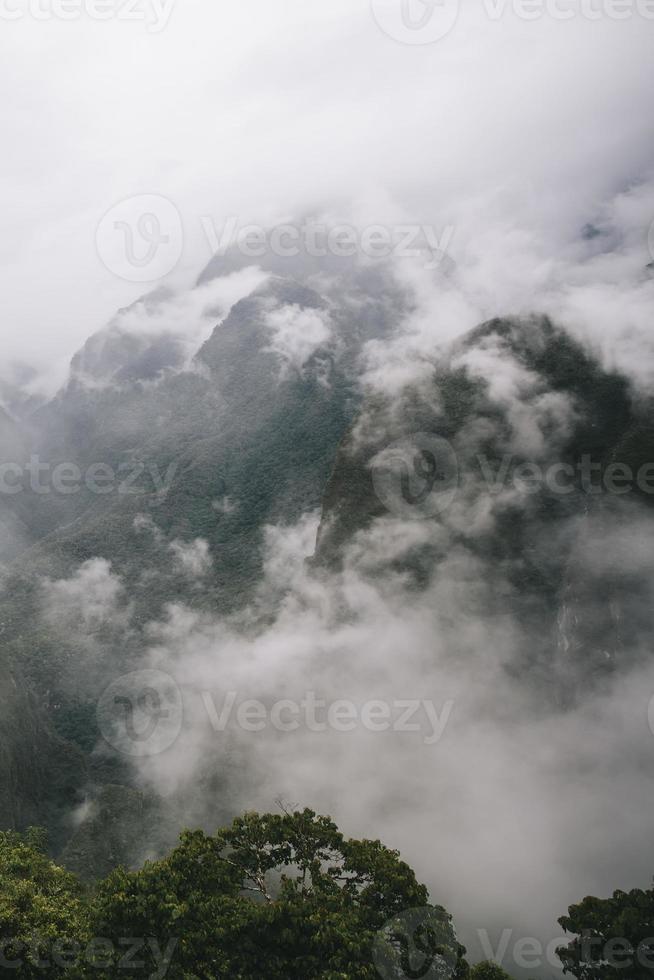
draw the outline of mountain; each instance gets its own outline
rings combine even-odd
[[[361,397],[357,359],[374,328],[381,337],[390,329],[393,313],[382,296],[340,295],[333,286],[320,292],[291,278],[272,275],[261,286],[235,304],[189,361],[176,357],[186,343],[177,333],[158,330],[166,315],[167,294],[155,293],[130,308],[139,328],[150,312],[158,327],[131,334],[122,316],[88,341],[72,361],[70,381],[54,400],[30,416],[30,452],[45,468],[37,491],[27,478],[17,506],[25,513],[26,539],[7,571],[0,606],[4,644],[10,661],[19,667],[37,708],[50,720],[59,752],[62,738],[85,754],[89,767],[80,768],[76,794],[70,793],[70,806],[84,803],[87,786],[117,786],[129,779],[122,764],[93,753],[99,736],[94,712],[98,697],[113,675],[138,661],[143,643],[142,629],[174,602],[227,613],[246,606],[259,583],[265,525],[296,522],[305,512],[318,510],[337,446],[354,417]],[[75,467],[70,489],[55,486],[54,476],[61,467]],[[59,841],[66,829],[59,823],[52,831]],[[45,802],[42,822],[54,823]],[[74,844],[69,853],[85,853],[85,845]]]
[[[182,338],[163,324],[148,332],[142,333],[130,328],[130,319],[155,320],[173,294],[169,289],[159,288],[118,313],[114,320],[87,340],[83,347],[74,357],[71,363],[71,377],[69,386],[79,385],[88,387],[126,384],[130,382],[154,380],[167,370],[181,368],[184,362],[184,346]]]
[[[360,415],[339,448],[326,490],[314,563],[339,568],[363,529],[394,520],[437,522],[442,534],[436,539],[425,534],[393,560],[418,590],[454,551],[489,571],[482,614],[517,619],[533,639],[520,664],[541,691],[562,702],[574,697],[575,685],[595,684],[603,675],[628,666],[625,659],[643,648],[652,625],[647,581],[636,564],[612,559],[606,545],[629,540],[630,528],[642,534],[652,532],[654,493],[654,401],[635,391],[625,377],[602,368],[597,359],[544,317],[495,319],[478,327],[455,344],[419,385],[411,384],[393,399],[378,394],[363,403]],[[420,502],[420,489],[430,490]]]
[[[635,475],[652,459],[652,402],[545,317],[492,319],[422,364],[420,377],[392,395],[361,383],[366,342],[389,340],[410,302],[386,265],[282,260],[268,254],[261,262],[263,281],[232,306],[191,354],[176,315],[165,325],[175,297],[163,291],[144,298],[87,342],[73,360],[69,382],[56,398],[20,422],[0,413],[4,458],[45,462],[45,493],[29,488],[1,502],[6,567],[0,606],[5,749],[0,768],[3,825],[46,824],[66,861],[86,878],[120,860],[135,864],[155,823],[165,822],[159,801],[142,792],[127,761],[106,750],[95,717],[99,695],[114,677],[138,667],[154,621],[164,619],[171,603],[211,616],[255,615],[266,526],[295,524],[310,511],[321,515],[311,575],[337,574],[362,558],[370,581],[392,572],[417,595],[455,555],[455,570],[468,587],[475,613],[494,621],[512,618],[534,639],[511,670],[525,671],[544,699],[563,705],[582,684],[599,684],[639,651],[650,627],[646,580],[637,564],[612,563],[603,542],[615,542],[625,528],[651,530],[652,494],[634,479],[628,493],[589,491],[583,460],[591,460],[595,480],[619,463]],[[211,261],[192,292],[243,271],[248,262],[233,249]],[[54,486],[53,475],[63,465],[76,468],[65,488]],[[214,788],[228,810],[230,777],[224,772]],[[370,548],[371,532],[384,546]]]
[[[0,407],[0,564],[11,560],[32,543],[39,534],[39,516],[23,491],[25,467],[29,460],[31,444],[31,434],[25,425]]]

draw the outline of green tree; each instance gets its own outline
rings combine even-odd
[[[490,961],[482,961],[471,968],[469,976],[469,980],[512,980],[511,976],[497,963]]]
[[[141,952],[149,971],[161,970],[160,953],[166,949],[172,954],[167,976],[179,980],[226,978],[237,980],[289,978],[335,980],[380,980],[373,961],[373,944],[382,926],[408,909],[428,908],[428,892],[398,855],[377,841],[346,840],[332,821],[307,809],[301,812],[243,816],[212,837],[198,831],[183,833],[178,847],[164,860],[147,864],[139,872],[116,871],[102,884],[95,907],[97,933],[111,938],[117,948],[122,936],[149,937],[157,942],[154,953],[144,945]],[[457,969],[468,968],[450,927]]]
[[[69,968],[77,962],[79,948],[87,941],[87,914],[79,883],[75,877],[51,861],[44,852],[45,836],[43,832],[33,829],[23,836],[14,832],[0,832],[0,975],[10,975],[21,979],[73,975]]]
[[[564,970],[581,980],[615,980],[626,977],[630,980],[652,980],[654,973],[654,888],[649,890],[615,891],[610,899],[587,897],[580,903],[569,907],[568,915],[557,920],[566,932],[576,934],[568,946],[559,948],[556,952],[563,964]]]

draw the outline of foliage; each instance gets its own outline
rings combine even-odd
[[[628,892],[616,890],[611,898],[603,899],[588,896],[580,903],[569,908],[568,915],[558,920],[564,931],[577,934],[567,947],[560,948],[557,953],[566,971],[581,980],[608,980],[628,976],[630,980],[644,980],[651,977],[654,966],[654,888],[646,891],[635,889]]]
[[[491,961],[482,961],[471,968],[469,975],[469,980],[511,980],[510,975],[498,964]]]
[[[87,937],[88,918],[79,883],[73,875],[53,863],[43,852],[45,841],[43,832],[31,830],[24,836],[11,831],[0,832],[0,898],[1,974],[10,971],[16,978],[37,978],[69,975],[66,964],[72,943],[82,943]]]
[[[148,864],[139,872],[116,871],[104,882],[96,904],[97,928],[116,942],[123,935],[155,936],[161,949],[176,940],[169,978],[261,978],[322,978],[326,980],[378,980],[371,953],[376,934],[389,919],[409,908],[428,907],[428,892],[398,855],[377,841],[345,840],[332,821],[307,809],[301,812],[274,814],[246,814],[212,837],[198,831],[183,833],[179,846],[163,861]],[[456,947],[461,963],[464,949]],[[147,966],[156,967],[154,957]]]

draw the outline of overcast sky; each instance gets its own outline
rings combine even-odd
[[[384,32],[376,21],[391,17],[400,0],[296,0],[250,0],[244,4],[195,0],[167,0],[162,10],[151,0],[139,0],[138,20],[125,20],[124,0],[108,0],[122,15],[102,22],[83,12],[71,21],[32,12],[53,10],[52,0],[2,0],[0,14],[0,78],[2,93],[0,283],[5,364],[15,357],[49,367],[62,363],[119,308],[151,287],[122,279],[103,265],[96,248],[96,232],[103,215],[122,199],[144,194],[163,195],[176,205],[184,226],[183,250],[174,275],[190,281],[211,253],[200,219],[208,215],[219,229],[226,216],[263,223],[336,200],[354,202],[368,221],[385,221],[395,210],[438,226],[475,212],[478,201],[493,199],[495,216],[509,228],[517,221],[537,234],[555,255],[614,193],[645,177],[651,156],[652,33],[654,25],[635,9],[621,22],[605,13],[593,21],[581,11],[589,4],[560,3],[579,10],[570,20],[546,14],[535,20],[522,20],[510,9],[491,18],[482,1],[466,2],[452,31],[432,43],[406,44]],[[652,214],[642,214],[643,259]]]

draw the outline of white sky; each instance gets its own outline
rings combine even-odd
[[[241,4],[214,0],[175,0],[165,29],[152,33],[143,21],[35,19],[26,8],[30,0],[0,0],[0,11],[23,9],[20,19],[0,21],[1,132],[0,187],[3,220],[0,235],[3,362],[19,357],[50,368],[68,356],[116,311],[151,287],[123,281],[106,269],[95,251],[95,233],[102,216],[118,201],[136,194],[161,194],[173,201],[183,217],[185,240],[177,275],[190,280],[210,257],[199,218],[210,214],[218,228],[228,215],[261,223],[335,200],[354,201],[367,220],[384,222],[395,210],[440,225],[475,210],[477,200],[493,198],[508,223],[520,220],[556,252],[593,215],[603,200],[642,176],[651,165],[653,132],[651,113],[654,22],[634,12],[625,20],[587,18],[522,20],[509,11],[494,21],[484,10],[484,0],[464,0],[458,23],[444,39],[420,46],[402,44],[381,32],[366,0],[249,0]],[[653,215],[643,215],[643,253]],[[153,0],[139,0],[154,18]],[[42,9],[58,0],[38,0]]]

